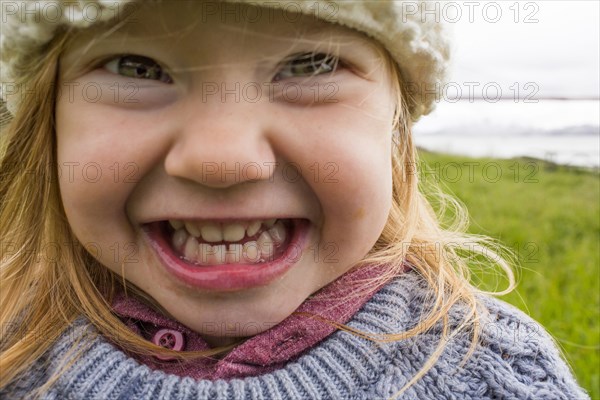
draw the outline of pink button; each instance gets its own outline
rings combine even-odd
[[[170,329],[160,329],[153,337],[152,341],[155,345],[159,346],[176,351],[181,351],[184,347],[185,343],[184,338],[182,333],[178,331]],[[157,354],[156,358],[165,361],[173,360],[176,358],[165,356],[158,356]]]

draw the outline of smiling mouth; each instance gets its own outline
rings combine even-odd
[[[289,219],[274,219],[231,221],[210,221],[174,220],[154,222],[141,226],[145,237],[166,272],[187,286],[203,290],[232,291],[264,286],[285,274],[289,270],[300,260],[309,242],[311,227],[309,220],[295,218]]]
[[[277,259],[283,254],[293,233],[293,224],[291,219],[270,219],[266,220],[239,221],[228,223],[173,220],[163,222],[163,231],[175,254],[184,261],[195,266],[211,266],[227,264],[237,264],[256,265]]]

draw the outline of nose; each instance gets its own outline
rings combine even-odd
[[[187,104],[176,113],[179,120],[176,137],[165,159],[165,168],[168,175],[196,182],[209,187],[224,188],[246,182],[272,179],[276,164],[276,156],[269,139],[269,122],[263,104],[217,98],[208,100],[202,96],[196,96],[195,100]]]

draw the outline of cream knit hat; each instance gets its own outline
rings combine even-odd
[[[435,97],[431,95],[443,80],[449,56],[449,47],[443,28],[430,16],[426,19],[421,11],[432,8],[426,1],[382,0],[220,0],[282,9],[288,12],[300,12],[346,26],[365,33],[381,43],[398,63],[409,90],[409,110],[414,121],[433,109]],[[0,19],[1,23],[0,48],[0,96],[12,114],[18,109],[20,97],[17,87],[24,82],[19,72],[31,54],[42,51],[43,46],[50,41],[58,26],[88,27],[103,21],[111,21],[126,8],[147,0],[0,0]]]

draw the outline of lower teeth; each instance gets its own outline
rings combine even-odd
[[[189,263],[201,266],[207,266],[227,264],[246,264],[253,265],[267,262],[268,261],[272,261],[275,257],[262,257],[250,259],[249,257],[230,258],[223,262],[223,258],[209,260],[207,255],[197,257],[200,259],[190,259],[184,255],[180,255],[179,258]]]
[[[189,263],[192,263],[196,265],[202,266],[221,265],[219,264],[215,264],[199,263],[196,261],[190,260],[185,257],[180,255],[179,257],[180,259]],[[235,262],[231,262],[231,264],[242,264],[251,265],[264,263],[268,261],[273,261],[261,257],[260,259],[253,263],[243,263],[239,261]]]

